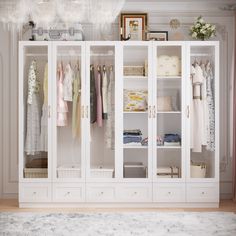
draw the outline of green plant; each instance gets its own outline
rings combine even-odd
[[[191,26],[190,31],[190,36],[195,39],[198,39],[203,40],[211,38],[215,36],[216,36],[216,26],[205,22],[201,16],[199,16],[193,26]]]

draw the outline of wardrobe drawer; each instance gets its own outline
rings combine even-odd
[[[114,186],[94,185],[89,185],[91,186],[87,186],[86,191],[86,200],[89,202],[113,202],[115,201],[115,197],[116,189]]]
[[[51,184],[41,183],[20,183],[19,186],[19,202],[51,202]]]
[[[152,200],[152,188],[151,184],[138,185],[136,184],[121,184],[123,185],[119,185],[117,192],[118,192],[117,201],[126,202],[151,202]]]
[[[177,183],[173,184],[172,183],[162,184],[158,183],[160,184],[154,184],[153,187],[153,198],[154,202],[185,202],[185,184],[181,184]]]
[[[219,202],[219,184],[215,183],[191,183],[187,184],[187,202]]]
[[[83,202],[85,199],[85,188],[84,184],[77,184],[79,185],[70,184],[66,183],[68,184],[54,184],[53,187],[53,201],[58,202]]]

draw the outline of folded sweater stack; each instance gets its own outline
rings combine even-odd
[[[141,145],[142,137],[142,133],[140,129],[136,129],[132,130],[124,130],[123,133],[123,143],[126,145],[132,145],[130,146],[137,145]]]
[[[180,135],[176,134],[165,134],[164,139],[164,146],[180,146],[181,144],[181,139]]]

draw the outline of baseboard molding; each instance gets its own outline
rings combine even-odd
[[[134,209],[141,208],[153,208],[151,209],[160,208],[219,208],[219,203],[217,202],[215,203],[19,203],[19,208],[127,208]]]

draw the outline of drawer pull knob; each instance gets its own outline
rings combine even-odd
[[[134,192],[135,196],[137,193],[138,192]]]
[[[71,194],[69,193],[71,192],[67,192],[67,195]]]
[[[206,192],[202,192],[202,195],[206,194],[204,193]]]
[[[103,193],[105,192],[101,192],[101,195],[105,194]]]
[[[171,194],[171,192],[168,192],[168,194]]]
[[[33,192],[33,195],[36,195],[36,192]]]

